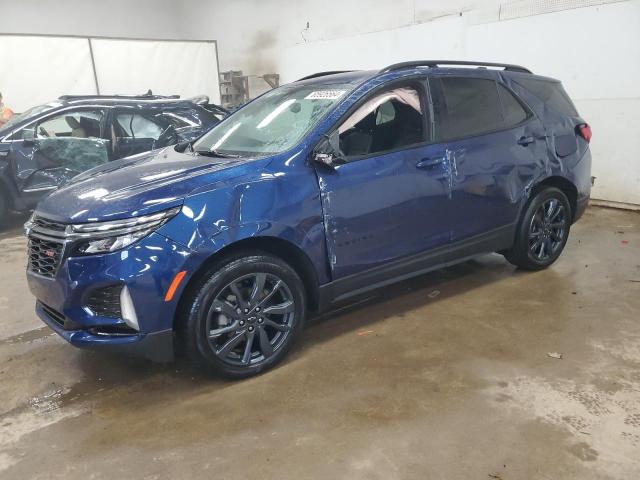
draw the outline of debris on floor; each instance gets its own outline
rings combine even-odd
[[[440,291],[438,290],[432,290],[428,295],[429,298],[434,298],[440,295]]]
[[[372,330],[366,330],[368,331],[363,331],[357,332],[357,335],[360,336],[365,336],[369,335],[374,334],[374,331]]]
[[[563,358],[563,354],[562,353],[554,352],[551,352],[547,353],[547,355],[548,357],[557,359],[561,359]]]

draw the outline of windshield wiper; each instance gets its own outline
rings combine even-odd
[[[216,150],[194,150],[197,154],[205,156],[215,157],[226,158],[241,158],[240,155],[237,155],[225,153],[220,152]]]

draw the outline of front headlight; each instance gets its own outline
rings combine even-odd
[[[148,215],[122,220],[69,225],[66,232],[67,238],[78,240],[77,253],[83,254],[110,253],[125,248],[156,230],[179,212],[182,207],[175,207],[168,210]]]

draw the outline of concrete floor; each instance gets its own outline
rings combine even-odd
[[[73,349],[37,321],[23,275],[25,241],[13,230],[0,235],[0,476],[4,479],[51,478],[132,478],[299,479],[303,478],[394,479],[640,479],[640,214],[592,207],[574,228],[564,255],[550,270],[536,273],[519,272],[495,254],[385,289],[368,300],[312,322],[295,351],[282,366],[259,377],[234,383],[204,377],[183,362],[168,366]],[[562,360],[549,357],[549,352],[562,352]]]

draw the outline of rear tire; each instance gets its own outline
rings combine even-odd
[[[514,245],[502,254],[510,263],[527,270],[540,270],[546,268],[555,262],[562,252],[566,244],[570,230],[572,214],[569,202],[565,194],[560,190],[554,187],[547,187],[536,194],[527,205],[517,229]]]
[[[183,333],[183,342],[187,353],[192,360],[208,372],[229,378],[239,379],[255,375],[274,366],[284,358],[294,343],[303,327],[306,310],[305,289],[298,275],[288,264],[276,257],[262,252],[248,252],[226,259],[219,263],[203,276],[193,293],[184,304],[182,323],[185,327]]]

